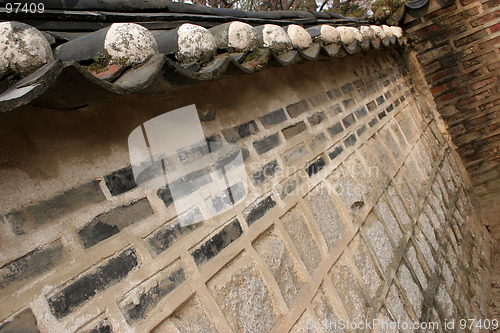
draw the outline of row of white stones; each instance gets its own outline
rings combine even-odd
[[[209,61],[215,56],[217,49],[225,49],[232,52],[248,52],[260,47],[269,48],[274,51],[280,53],[294,49],[303,50],[309,48],[315,42],[325,45],[342,43],[347,46],[357,42],[361,43],[366,39],[375,42],[386,41],[385,45],[394,44],[396,40],[403,44],[403,32],[400,27],[384,25],[380,26],[372,25],[358,28],[345,26],[335,27],[328,25],[320,25],[318,34],[314,37],[305,29],[298,25],[290,25],[284,28],[277,25],[268,24],[257,27],[236,21],[217,26],[210,29],[188,23],[181,25],[177,30],[177,51],[175,55],[179,62],[184,63],[196,61],[203,62]],[[40,31],[35,28],[20,22],[1,22],[0,27],[0,48],[4,57],[0,57],[0,74],[10,71],[21,76],[27,76],[45,64],[55,59],[47,40]],[[104,48],[113,59],[127,59],[125,65],[131,66],[143,63],[152,56],[159,53],[159,48],[155,38],[149,30],[137,24],[131,23],[113,23],[107,32],[104,41]]]

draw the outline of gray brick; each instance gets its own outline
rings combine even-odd
[[[370,112],[376,109],[377,105],[376,105],[375,101],[373,101],[369,102],[366,106],[366,107]]]
[[[357,132],[358,137],[365,133],[367,128],[366,125],[363,125],[361,126],[356,129],[356,134]]]
[[[355,144],[357,140],[356,136],[354,133],[350,135],[345,139],[344,140],[344,144],[346,148],[348,148]]]
[[[313,96],[308,99],[311,106],[313,107],[317,107],[325,103],[326,103],[326,99],[322,92],[318,94]]]
[[[354,99],[350,98],[348,99],[343,100],[342,105],[343,103],[343,105],[346,110],[351,107],[355,105]]]
[[[146,319],[148,314],[157,306],[159,302],[167,296],[182,283],[186,280],[186,274],[184,268],[177,262],[176,262],[137,286],[126,294],[118,303],[119,308],[124,315],[128,323],[132,324],[141,320]]]
[[[129,248],[118,255],[95,267],[89,272],[72,281],[64,288],[48,298],[48,302],[52,313],[56,318],[60,319],[64,317],[86,302],[100,292],[117,283],[126,277],[139,264],[136,251]]]
[[[365,106],[364,106],[360,108],[355,111],[355,114],[358,119],[363,117],[367,115],[367,110]]]
[[[277,204],[273,199],[271,195],[253,205],[247,208],[243,212],[244,216],[248,225],[252,224],[256,221],[260,219],[270,210]]]
[[[332,89],[327,91],[326,93],[329,98],[333,100],[341,96],[340,90],[336,88],[334,88]]]
[[[68,214],[83,208],[106,200],[106,199],[99,186],[97,181],[91,181],[62,193],[53,198],[19,210],[6,214],[5,218],[12,226],[13,231],[18,235],[24,234],[37,229],[47,224],[63,217]]]
[[[282,108],[277,110],[273,111],[263,116],[260,116],[259,118],[262,124],[266,129],[283,122],[287,120],[286,114],[285,113]]]
[[[336,135],[340,133],[344,130],[340,122],[335,123],[335,124],[328,128],[328,133],[329,131],[330,136],[334,137]]]
[[[303,157],[307,154],[307,151],[304,144],[302,143],[301,143],[291,149],[283,154],[283,159],[284,157],[285,163],[289,166],[293,164],[293,163]]]
[[[242,139],[259,132],[259,130],[254,120],[249,121],[249,122],[236,126],[232,128],[226,129],[222,131],[227,142],[234,143]]]
[[[385,102],[385,99],[383,95],[382,95],[378,97],[377,96],[376,101],[378,105],[379,106]]]
[[[336,104],[332,105],[327,108],[328,114],[332,117],[334,117],[339,114],[343,112],[342,108],[340,104]]]
[[[280,139],[278,134],[277,133],[269,136],[263,139],[253,142],[253,145],[258,154],[261,155],[265,153],[278,146],[280,142]]]
[[[245,197],[248,191],[247,187],[244,182],[239,182],[227,188],[221,193],[206,199],[205,202],[207,206],[211,211],[212,213],[217,214],[228,209],[233,205],[238,202]]]
[[[320,157],[309,165],[306,169],[306,171],[309,177],[313,176],[315,174],[320,171],[326,166],[326,162],[323,157]]]
[[[342,145],[338,145],[332,150],[328,153],[329,158],[332,160],[334,159],[344,151],[344,149]]]
[[[61,241],[60,240],[36,249],[25,255],[7,264],[0,268],[0,290],[18,281],[22,281],[45,273],[62,263],[65,256],[66,252]]]
[[[352,113],[350,114],[344,118],[343,119],[342,121],[345,127],[346,128],[347,128],[356,122],[356,121]]]
[[[294,118],[305,112],[309,109],[309,107],[306,101],[304,100],[301,101],[287,106],[287,111],[289,115],[293,118]]]
[[[119,233],[121,230],[134,223],[140,221],[154,214],[147,199],[143,198],[133,203],[115,208],[94,218],[90,223],[86,225],[78,231],[78,234],[83,243],[85,248],[91,247],[105,239],[110,237],[115,234]]]
[[[254,185],[258,185],[264,182],[268,179],[272,177],[280,168],[279,164],[276,159],[266,164],[259,170],[252,174],[250,178],[251,178]]]
[[[238,219],[235,219],[225,226],[213,236],[207,240],[199,247],[191,253],[194,260],[197,265],[200,266],[214,257],[233,242],[240,237],[243,232],[239,223]]]
[[[104,177],[105,182],[111,194],[114,196],[121,194],[133,189],[137,186],[133,173],[132,166],[128,166],[113,172],[105,176]]]
[[[327,139],[326,135],[322,132],[313,137],[309,142],[309,147],[313,150],[318,149],[316,148],[322,147],[324,143],[326,143],[328,139]]]
[[[312,126],[314,126],[320,124],[326,118],[324,112],[320,111],[322,112],[317,112],[311,116],[308,117],[308,120],[311,125]]]
[[[287,140],[301,133],[306,130],[307,127],[303,121],[300,122],[291,126],[289,126],[283,129],[282,132],[284,136]]]
[[[341,86],[340,88],[344,94],[346,94],[352,91],[353,91],[354,88],[352,84],[351,83],[347,83],[347,84]]]

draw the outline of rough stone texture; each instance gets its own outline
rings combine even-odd
[[[375,267],[376,267],[374,259],[370,253],[369,249],[366,243],[363,239],[361,235],[358,233],[349,244],[349,247],[352,253],[352,257],[354,262],[356,266],[359,270],[361,274],[362,279],[372,298],[376,296],[378,289],[381,285],[382,281],[380,274]]]
[[[385,274],[392,260],[394,255],[394,251],[392,247],[389,239],[387,235],[381,222],[375,219],[374,219],[373,214],[370,218],[370,224],[366,223],[365,225],[366,239],[370,245],[374,252]]]
[[[324,238],[330,251],[334,248],[336,242],[341,239],[345,231],[345,227],[340,217],[337,209],[326,188],[320,184],[318,188],[313,189],[310,193],[307,198],[309,206],[313,213],[314,217],[320,228]]]
[[[169,332],[175,332],[196,333],[201,332],[212,333],[216,333],[217,331],[202,304],[196,297],[193,297],[174,312],[167,320],[156,327],[153,331],[154,333]]]
[[[422,308],[423,296],[418,286],[414,281],[409,270],[405,265],[401,265],[398,272],[398,277],[402,286],[402,288],[408,299],[418,319],[422,316]]]
[[[235,332],[262,332],[269,331],[274,325],[276,319],[276,315],[273,309],[269,293],[261,277],[259,272],[253,263],[245,258],[238,258],[225,269],[221,271],[208,282],[207,285],[215,300],[228,321]],[[231,273],[224,270],[234,267],[235,271]]]
[[[305,281],[300,275],[283,241],[271,231],[256,240],[253,244],[258,254],[262,257],[264,261],[270,268],[283,296],[289,307],[292,307],[301,289],[305,287]]]
[[[302,260],[310,273],[312,273],[316,268],[321,258],[317,245],[312,237],[310,229],[307,225],[305,218],[297,207],[294,207],[281,217],[281,221],[292,239],[300,255]]]

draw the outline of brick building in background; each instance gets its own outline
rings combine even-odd
[[[490,303],[490,271],[495,273],[495,253],[490,257],[490,232],[483,226],[474,190],[485,207],[496,194],[495,102],[497,98],[495,13],[491,2],[462,4],[421,3],[408,10],[405,22],[406,36],[399,27],[375,26],[325,13],[287,12],[254,13],[172,3],[138,4],[132,1],[115,4],[80,1],[74,8],[6,18],[30,24],[0,22],[0,44],[3,48],[0,115],[0,332],[24,331],[57,332],[199,332],[236,332],[303,331],[322,322],[381,320],[388,324],[401,322],[443,323],[467,318],[492,319],[499,314]],[[129,135],[134,129],[162,114],[195,103],[204,135],[218,166],[229,157],[217,154],[218,145],[233,144],[240,147],[248,175],[247,194],[233,206],[226,199],[238,192],[232,187],[206,197],[187,210],[177,212],[170,187],[157,189],[137,186],[129,156]],[[215,178],[204,169],[181,179],[190,186],[184,195],[206,191]],[[183,161],[195,160],[209,153],[182,152]],[[416,39],[414,49],[405,47],[407,36]],[[493,231],[494,220],[486,222]],[[389,331],[379,326],[372,331]]]

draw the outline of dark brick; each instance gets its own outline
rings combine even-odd
[[[385,98],[388,99],[392,96],[391,95],[390,91],[386,91],[388,92],[384,93]]]
[[[397,107],[399,106],[401,102],[399,101],[401,100],[397,99],[394,101],[394,106]]]
[[[347,137],[344,141],[344,145],[348,148],[353,145],[354,145],[357,140],[355,134],[351,134],[351,135]]]
[[[360,136],[366,131],[366,125],[364,125],[360,126],[357,130],[357,135]]]
[[[239,182],[227,188],[219,195],[212,197],[209,199],[211,207],[214,212],[218,213],[229,208],[236,203],[245,197],[247,193],[247,188],[245,184],[241,182]]]
[[[327,109],[330,114],[330,115],[334,116],[343,112],[342,107],[341,108],[340,104],[335,104],[330,106],[329,105],[328,109]]]
[[[153,210],[151,208],[147,199],[143,198],[128,205],[118,207],[96,217],[88,224],[79,230],[78,234],[83,243],[85,248],[89,248],[119,232],[126,227],[136,222],[140,221],[153,214]]]
[[[25,255],[7,264],[0,268],[0,290],[10,285],[15,282],[24,280],[45,273],[61,263],[65,256],[66,252],[60,240],[52,243],[36,249]]]
[[[106,199],[99,186],[97,181],[92,181],[69,190],[52,198],[13,212],[6,214],[5,218],[12,226],[13,231],[18,235],[24,234],[40,227],[48,223],[59,219],[68,214],[87,206],[101,202]]]
[[[328,129],[329,134],[333,137],[338,134],[342,132],[344,130],[340,122],[338,122],[336,123],[330,127]]]
[[[462,38],[454,42],[455,47],[460,47],[473,42],[476,41],[484,39],[487,37],[487,33],[485,30],[481,30],[476,32]]]
[[[377,99],[376,97],[376,101],[378,105],[379,106],[385,102],[384,96],[383,95],[379,96]]]
[[[294,118],[307,111],[309,107],[308,106],[307,102],[304,100],[301,101],[287,106],[287,111],[289,115],[293,118]]]
[[[104,320],[100,322],[87,333],[112,333],[113,331],[112,325],[108,322],[107,318],[104,319]]]
[[[350,108],[348,107],[354,106],[355,103],[353,99],[351,98],[347,99],[342,101],[343,104],[345,109]]]
[[[389,80],[386,80],[382,82],[383,86],[385,87],[389,86],[390,82]]]
[[[182,266],[178,266],[171,271],[167,271],[164,276],[161,272],[151,278],[156,283],[150,283],[146,286],[139,285],[136,289],[141,289],[134,296],[134,300],[130,300],[128,299],[120,304],[120,308],[127,321],[131,324],[140,320],[146,319],[147,314],[158,305],[158,303],[168,295],[186,280],[186,274]],[[146,281],[147,283],[152,281]]]
[[[255,205],[246,209],[244,212],[244,214],[247,224],[250,225],[264,216],[269,210],[273,208],[276,204],[272,197],[272,194]]]
[[[326,91],[327,96],[331,99],[333,99],[337,98],[341,96],[340,90],[336,88]]]
[[[325,103],[326,101],[326,99],[322,92],[318,94],[313,96],[308,99],[311,106],[316,107],[317,107]]]
[[[287,140],[301,133],[306,130],[307,127],[303,121],[300,122],[295,124],[291,126],[287,127],[282,130],[282,132],[284,136]]]
[[[206,141],[209,153],[210,152],[214,152],[221,148],[223,144],[222,140],[219,134],[215,134],[206,138]]]
[[[356,121],[352,113],[351,113],[342,120],[343,124],[344,124],[345,128],[347,128],[356,122]]]
[[[369,102],[366,106],[366,108],[370,111],[371,111],[375,110],[377,106],[375,102],[376,101],[373,101]]]
[[[350,92],[354,89],[352,84],[350,83],[348,83],[344,85],[340,87],[340,88],[344,94],[346,94]]]
[[[1,324],[0,327],[0,333],[31,333],[40,332],[37,326],[37,321],[31,310],[32,309],[26,309],[16,315],[10,320]]]
[[[361,90],[361,88],[365,85],[365,81],[364,83],[363,79],[358,79],[360,80],[356,80],[353,84],[357,90]]]
[[[403,94],[400,98],[400,101],[403,102],[407,99],[406,98]]]
[[[320,124],[325,118],[325,116],[324,112],[317,112],[311,116],[308,117],[308,119],[309,123],[313,126]]]
[[[53,315],[59,319],[64,317],[96,295],[98,292],[102,291],[124,279],[131,271],[139,265],[138,258],[135,250],[130,248],[120,253],[119,255],[112,258],[92,269],[92,271],[83,275],[53,295],[48,300],[49,306]]]
[[[358,119],[363,117],[367,115],[367,110],[365,106],[364,106],[360,108],[355,111],[355,114]]]
[[[275,125],[283,122],[287,120],[286,114],[283,110],[283,109],[279,109],[262,116],[259,117],[259,118],[262,124],[265,128],[269,128]]]
[[[177,151],[177,156],[182,163],[187,164],[191,163],[196,160],[198,160],[202,157],[209,153],[209,147],[208,147],[206,139],[204,141],[194,145],[192,147],[184,148],[181,150]],[[137,178],[137,183],[141,184],[141,180],[140,182]]]
[[[170,206],[173,202],[173,198],[169,188],[170,187],[166,186],[157,190],[157,195],[164,203],[166,207]]]
[[[378,113],[379,120],[380,119],[381,119],[385,117],[386,117],[386,112],[384,111],[382,111]]]
[[[160,228],[147,238],[147,241],[153,252],[153,253],[158,254],[166,250],[178,240],[190,231],[191,231],[198,227],[203,220],[203,216],[200,209],[197,207],[191,210],[164,226]]]
[[[279,136],[277,133],[269,136],[263,139],[254,142],[253,145],[258,154],[261,155],[265,153],[278,146],[280,142]]]
[[[199,266],[208,261],[214,257],[235,240],[239,238],[243,232],[240,225],[238,220],[235,219],[216,234],[209,239],[205,242],[197,249],[192,253],[193,258],[196,264]]]
[[[258,171],[252,174],[251,178],[253,183],[256,185],[258,185],[262,183],[266,180],[272,177],[280,167],[276,159],[266,164]]]
[[[339,145],[340,146],[336,146],[332,151],[328,153],[329,158],[332,160],[334,159],[341,154],[344,150],[343,146]]]
[[[133,189],[137,186],[133,173],[131,165],[118,170],[113,172],[109,174],[104,177],[105,182],[111,194],[114,196],[118,195]]]
[[[374,119],[373,117],[369,123],[370,128],[371,127],[375,126],[378,122],[378,120],[375,116]]]
[[[259,132],[259,130],[254,120],[242,124],[222,131],[227,142],[234,143],[242,139]]]
[[[394,108],[393,104],[391,104],[386,108],[386,112],[388,112],[388,113],[393,111],[394,109]]]
[[[326,165],[326,163],[323,157],[321,157],[309,165],[306,169],[306,171],[309,177],[310,177],[318,172],[323,169]]]

